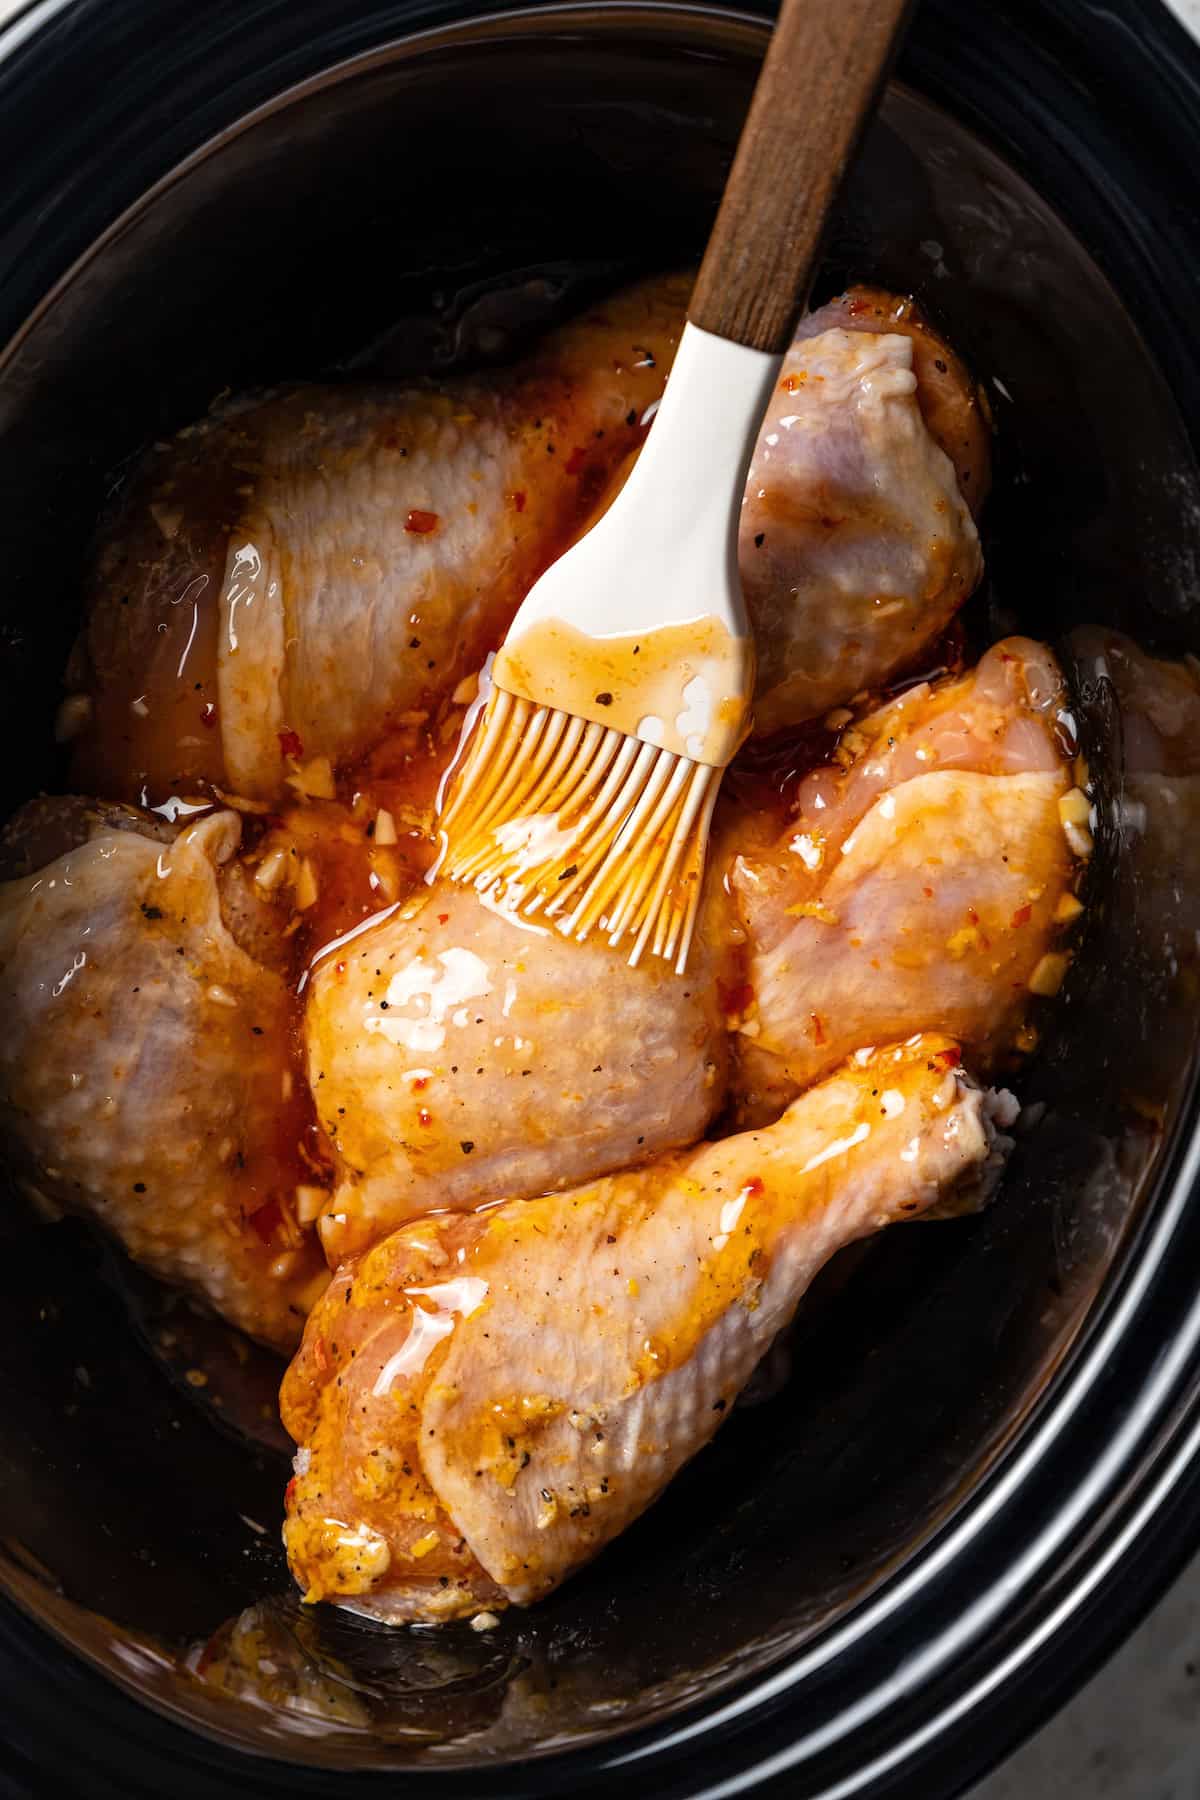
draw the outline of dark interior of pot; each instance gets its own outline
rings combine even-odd
[[[551,1599],[481,1635],[464,1626],[389,1632],[326,1608],[301,1609],[284,1567],[278,1531],[287,1452],[272,1407],[279,1366],[141,1279],[81,1224],[34,1224],[17,1198],[5,1209],[0,1338],[0,1570],[9,1593],[53,1631],[157,1705],[236,1743],[332,1765],[455,1764],[605,1738],[676,1711],[808,1642],[902,1564],[972,1493],[1071,1349],[1112,1265],[1130,1241],[1189,1074],[1194,1034],[1178,921],[1159,902],[1172,879],[1122,812],[1122,736],[1112,688],[1095,661],[1073,667],[1082,740],[1102,791],[1088,922],[1071,973],[1018,1088],[1031,1110],[999,1198],[983,1216],[899,1230],[832,1266],[807,1300],[784,1359],[641,1524]],[[91,527],[129,458],[207,409],[217,394],[298,376],[411,372],[509,355],[533,331],[631,274],[693,261],[703,243],[764,42],[764,27],[726,16],[614,10],[461,28],[392,50],[296,95],[196,160],[119,228],[50,300],[11,353],[0,390],[5,578],[0,608],[4,809],[60,779],[50,732]],[[967,620],[979,644],[1017,628],[1062,646],[1075,627],[1097,620],[1173,656],[1197,647],[1183,544],[1200,490],[1185,433],[1161,373],[1113,291],[1063,221],[965,128],[910,91],[893,88],[848,187],[820,288],[861,277],[916,294],[984,378],[998,425],[994,497],[985,520],[988,579]],[[185,1375],[202,1354],[215,1374],[199,1389]],[[231,1695],[209,1679],[215,1641]]]

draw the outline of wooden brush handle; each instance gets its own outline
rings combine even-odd
[[[702,329],[742,345],[777,354],[786,350],[810,287],[827,221],[844,173],[881,88],[913,0],[783,0],[689,307],[689,319]]]

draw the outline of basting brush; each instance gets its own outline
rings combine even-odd
[[[441,816],[441,871],[528,918],[542,917],[579,940],[600,929],[614,946],[629,941],[631,965],[647,952],[685,967],[698,909],[711,817],[723,772],[749,730],[755,656],[737,569],[737,529],[745,478],[761,419],[809,287],[827,218],[849,159],[883,81],[910,0],[784,0],[697,281],[672,372],[643,450],[620,494],[598,523],[539,579],[522,604],[492,669],[490,694]]]

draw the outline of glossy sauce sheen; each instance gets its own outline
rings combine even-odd
[[[730,692],[731,674],[744,660],[724,624],[713,616],[681,625],[661,626],[641,634],[595,638],[560,620],[540,620],[504,646],[496,658],[495,679],[511,693],[581,718],[586,718],[694,761],[721,766],[720,747],[749,702],[749,693]]]
[[[692,1149],[549,1199],[509,1203],[464,1219],[446,1215],[404,1227],[335,1277],[283,1386],[283,1419],[302,1447],[289,1493],[288,1554],[311,1599],[344,1596],[386,1618],[459,1616],[487,1605],[538,1598],[625,1526],[720,1424],[759,1354],[790,1313],[812,1274],[841,1245],[984,1179],[992,1138],[979,1093],[961,1084],[958,1046],[934,1036],[865,1055],[803,1099],[773,1127]]]
[[[182,432],[176,447],[156,445],[125,503],[146,527],[109,539],[96,564],[94,610],[114,616],[137,655],[111,656],[82,638],[72,672],[84,680],[89,659],[100,657],[104,675],[75,754],[75,777],[87,788],[157,807],[179,795],[202,802],[206,787],[221,786],[238,803],[223,766],[217,688],[217,613],[222,607],[227,637],[233,591],[263,565],[262,553],[229,536],[231,521],[255,508],[279,430],[305,436],[323,430],[315,389],[285,402],[278,428],[260,408],[240,408]],[[262,831],[258,861],[274,846],[309,857],[317,872],[316,895],[295,930],[288,957],[297,977],[324,946],[408,894],[429,861],[430,803],[461,713],[447,706],[444,666],[437,662],[428,676],[429,688],[404,722],[387,725],[355,774],[332,771],[342,816],[327,807],[290,805],[289,783],[315,749],[290,718],[274,733],[276,802],[265,819],[259,802],[248,820],[249,834]],[[606,342],[626,316],[635,342],[617,379],[641,384],[644,393],[621,427],[639,437],[670,362],[669,320],[688,286],[673,279],[645,287],[646,299],[598,307],[530,362],[528,415],[554,415],[588,377],[589,357],[606,355]],[[812,322],[911,334],[922,379],[919,395],[931,431],[951,454],[974,507],[986,488],[987,446],[959,396],[973,393],[961,364],[912,307],[877,290],[857,289]],[[571,448],[563,464],[579,489],[582,510],[603,509],[629,466],[626,444],[597,428],[594,437]],[[406,538],[435,538],[446,519],[416,507],[404,516]],[[756,787],[761,760],[752,745],[729,774],[740,795]],[[605,663],[604,672],[576,669],[571,679],[614,696],[614,715],[620,695],[615,671]],[[376,845],[369,834],[379,807],[398,821],[396,844]],[[537,488],[511,490],[506,505],[521,523],[539,503]],[[562,448],[548,436],[540,448],[546,469],[556,467]],[[541,552],[547,562],[580,527],[567,521],[562,539]],[[151,616],[140,618],[138,586],[157,597]],[[657,672],[671,668],[671,645],[652,655]],[[408,622],[413,646],[421,639],[424,623],[416,614]],[[430,403],[456,418],[453,404],[434,394]],[[800,766],[814,753],[806,738],[797,745]],[[401,432],[391,452],[398,457],[412,449]],[[773,739],[775,752],[790,741],[786,731]],[[461,430],[471,426],[464,400]],[[361,454],[350,437],[345,455]]]
[[[682,320],[686,278],[662,277],[627,290],[546,339],[524,363],[484,380],[457,374],[437,385],[310,387],[236,404],[151,449],[103,534],[69,678],[81,703],[73,778],[82,788],[139,803],[208,779],[257,800],[277,798],[282,783],[276,740],[299,739],[306,754],[352,765],[390,731],[435,708],[499,640],[525,590],[588,522],[640,445],[669,370]]]
[[[1060,939],[1090,840],[1090,808],[1053,657],[1028,642],[996,647],[969,678],[955,613],[981,566],[972,514],[987,487],[987,434],[965,370],[909,305],[865,290],[842,298],[802,329],[765,422],[739,555],[772,674],[758,695],[772,735],[747,742],[730,768],[714,822],[711,866],[686,979],[653,964],[631,971],[599,933],[581,945],[439,875],[438,802],[480,716],[479,670],[531,579],[610,501],[633,461],[670,365],[685,284],[668,278],[594,309],[507,375],[404,390],[303,389],[230,411],[157,451],[128,502],[138,522],[102,550],[63,722],[79,779],[151,810],[186,843],[215,817],[238,826],[208,879],[225,929],[275,997],[276,1022],[247,1053],[279,1086],[274,1124],[239,1168],[240,1230],[288,1297],[288,1316],[259,1335],[290,1349],[303,1310],[318,1308],[284,1388],[285,1421],[302,1446],[289,1496],[289,1553],[311,1596],[358,1597],[384,1618],[442,1617],[539,1597],[631,1520],[711,1434],[822,1261],[842,1242],[988,1187],[1001,1158],[993,1119],[1012,1110],[965,1078],[1033,1043],[1026,998],[1054,992],[1070,958]],[[727,643],[696,646],[696,626],[586,644],[552,621],[499,655],[496,672],[520,691],[522,655],[560,669],[559,706],[696,759],[721,721],[709,704]],[[909,875],[967,994],[945,1018],[938,979],[904,981],[935,940],[891,901],[908,865]],[[970,904],[947,925],[933,899],[988,879],[1002,919]],[[806,1008],[841,931],[835,970],[870,969]],[[209,1274],[199,1289],[238,1322]]]

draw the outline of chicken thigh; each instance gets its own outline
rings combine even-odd
[[[1008,1144],[995,1130],[1014,1116],[1012,1097],[983,1094],[963,1077],[956,1045],[933,1036],[862,1054],[796,1102],[774,1127],[707,1144],[591,1185],[466,1216],[444,1215],[402,1228],[334,1277],[282,1387],[283,1421],[299,1444],[284,1534],[292,1570],[309,1600],[337,1599],[386,1620],[439,1619],[543,1596],[626,1527],[710,1438],[817,1271],[839,1247],[993,1180]]]
[[[724,1098],[727,1053],[709,946],[698,941],[685,979],[654,958],[630,970],[624,954],[595,937],[582,945],[491,905],[471,888],[439,884],[409,906],[398,908],[317,965],[305,1019],[309,1074],[318,1114],[336,1153],[341,1177],[320,1227],[332,1265],[419,1213],[536,1194],[642,1161],[698,1138]]]
[[[0,884],[0,990],[6,1026],[0,1046],[0,1121],[25,1178],[38,1195],[96,1219],[149,1271],[194,1293],[253,1336],[287,1351],[297,1342],[306,1312],[325,1280],[313,1232],[298,1225],[293,1201],[308,1101],[294,1089],[289,1057],[289,1000],[284,978],[238,945],[223,915],[223,887],[242,830],[236,814],[221,811],[175,834],[143,815],[68,800],[36,803],[31,818],[8,828],[31,864],[56,837],[70,845],[32,871]],[[234,912],[248,903],[235,881],[226,890]]]
[[[739,561],[759,655],[754,727],[762,733],[815,718],[864,689],[879,686],[937,638],[977,583],[983,564],[970,506],[983,503],[989,463],[987,432],[973,387],[954,353],[924,324],[910,302],[858,288],[805,319],[787,356],[751,463],[740,530]]]
[[[974,1063],[984,1063],[1015,1037],[1032,992],[1053,993],[1066,967],[1066,954],[1050,948],[1055,932],[1081,910],[1070,888],[1090,845],[1088,799],[1074,783],[1062,675],[1049,651],[1027,640],[1013,639],[994,647],[965,679],[914,686],[845,732],[834,764],[815,770],[801,783],[791,821],[773,847],[734,856],[728,879],[746,937],[746,981],[740,997],[739,1098],[745,1118],[773,1117],[790,1097],[858,1046],[936,1026],[961,1039]]]
[[[394,725],[451,691],[497,644],[526,589],[584,521],[614,473],[645,434],[647,414],[661,393],[682,323],[688,281],[670,276],[631,288],[554,334],[517,370],[420,386],[308,387],[228,409],[153,450],[99,548],[86,623],[69,676],[93,706],[76,758],[76,778],[101,792],[136,801],[147,785],[154,799],[209,779],[255,799],[275,796],[296,760],[352,761]]]

